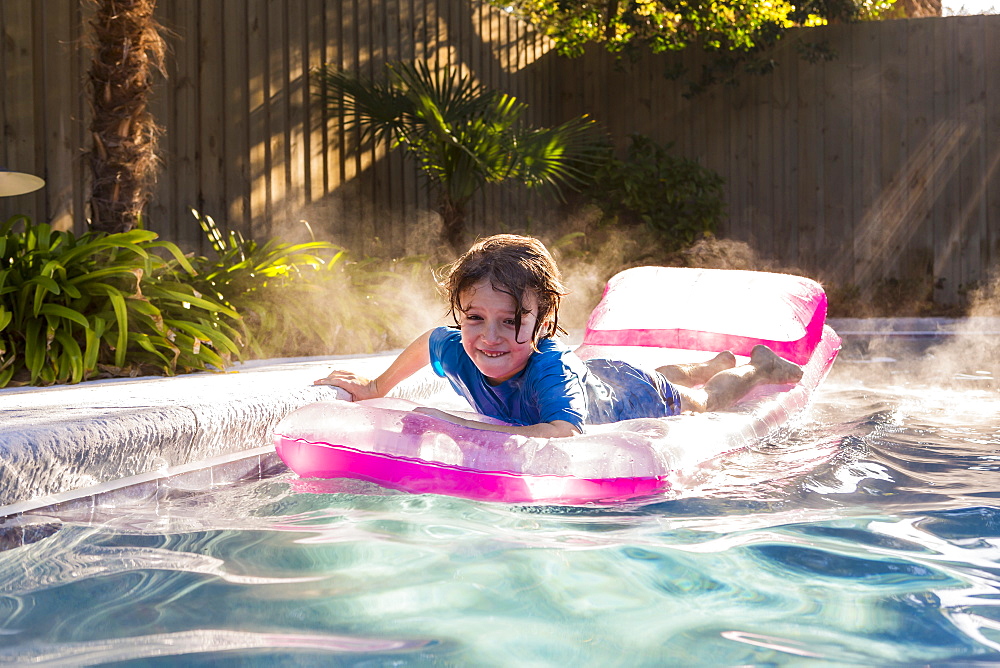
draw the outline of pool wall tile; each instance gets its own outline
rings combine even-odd
[[[95,496],[94,501],[95,506],[115,507],[135,503],[141,503],[154,498],[158,495],[160,485],[158,479],[146,482],[140,483],[109,491]]]
[[[179,474],[161,480],[161,487],[169,490],[188,491],[199,491],[210,489],[213,483],[213,473],[211,468],[205,468]]]
[[[255,456],[250,458],[238,460],[222,464],[212,467],[212,479],[213,485],[224,485],[233,483],[241,480],[254,479],[259,479],[261,474],[260,456]]]

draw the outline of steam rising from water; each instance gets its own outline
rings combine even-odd
[[[928,346],[921,356],[895,373],[904,373],[912,382],[932,388],[977,389],[992,393],[1000,387],[1000,316],[1000,273],[996,273],[984,286],[970,295],[970,304],[967,317],[946,323],[941,342]],[[868,345],[871,358],[896,358],[898,345],[887,338],[875,339]],[[932,325],[938,321],[928,320]]]
[[[704,268],[767,271],[783,271],[794,274],[802,273],[794,269],[781,269],[774,263],[761,258],[747,243],[728,239],[704,238],[678,253],[666,253],[659,249],[662,244],[645,228],[624,228],[590,244],[589,252],[576,252],[572,244],[555,242],[550,245],[564,274],[564,282],[571,291],[563,303],[560,317],[567,328],[582,329],[590,313],[598,302],[608,279],[626,268],[645,265],[683,266]]]
[[[955,335],[943,343],[928,349],[927,354],[931,361],[923,369],[922,377],[930,382],[936,379],[951,383],[960,382],[964,384],[975,383],[982,385],[983,389],[994,390],[1000,388],[1000,318],[996,317],[1000,314],[1000,270],[984,286],[972,294],[969,317],[958,322]]]
[[[298,355],[352,353],[401,348],[430,327],[452,323],[446,314],[445,302],[435,286],[434,273],[454,258],[440,243],[440,217],[430,211],[411,211],[404,226],[406,258],[395,263],[386,281],[354,287],[334,281],[305,298],[305,311],[320,331],[340,333],[335,344],[321,343],[294,352]],[[585,207],[540,230],[511,225],[483,231],[480,236],[501,232],[525,233],[540,237],[556,258],[570,293],[563,299],[559,323],[570,332],[581,332],[609,277],[626,268],[649,264],[781,272],[805,274],[800,268],[783,265],[757,254],[753,247],[742,241],[710,237],[701,239],[679,253],[664,253],[661,243],[647,228],[605,224],[599,211]],[[957,324],[947,342],[930,348],[915,375],[932,384],[955,378],[963,383],[978,382],[984,387],[997,387],[1000,359],[1000,321],[988,322],[980,318],[1000,317],[1000,270],[984,287],[970,295],[969,318]],[[918,310],[926,306],[906,285],[899,285],[881,306],[850,296],[850,286],[827,286],[834,304],[841,303],[841,311],[877,310],[855,314],[869,316],[902,316],[892,309]],[[385,256],[386,250],[378,237],[364,240],[364,253]],[[873,355],[880,354],[877,340],[870,348]]]

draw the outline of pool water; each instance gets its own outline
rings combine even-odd
[[[331,482],[319,492],[290,473],[85,516],[38,517],[25,531],[26,545],[0,551],[0,663],[51,665],[422,665],[465,666],[858,665],[962,664],[1000,661],[1000,397],[996,371],[966,359],[967,368],[929,375],[923,349],[898,362],[863,351],[843,356],[802,421],[767,443],[694,472],[670,495],[626,506],[573,508],[512,506],[391,492],[359,482]]]

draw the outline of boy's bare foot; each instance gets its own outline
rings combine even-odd
[[[735,367],[736,362],[735,357],[730,351],[723,351],[707,362],[669,365],[657,369],[668,381],[674,384],[689,387],[705,384],[714,376],[720,372]]]
[[[752,350],[750,358],[750,364],[759,370],[769,383],[776,384],[796,383],[800,381],[803,375],[803,371],[801,367],[781,357],[764,345],[756,345]]]

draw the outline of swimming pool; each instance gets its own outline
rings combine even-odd
[[[0,663],[202,665],[868,665],[991,662],[1000,660],[1000,400],[996,357],[979,343],[930,348],[924,342],[904,347],[847,349],[804,420],[772,442],[704,468],[668,497],[628,506],[601,508],[524,507],[393,493],[355,482],[312,484],[287,473],[205,491],[176,493],[144,505],[24,519],[24,545],[0,551]]]

